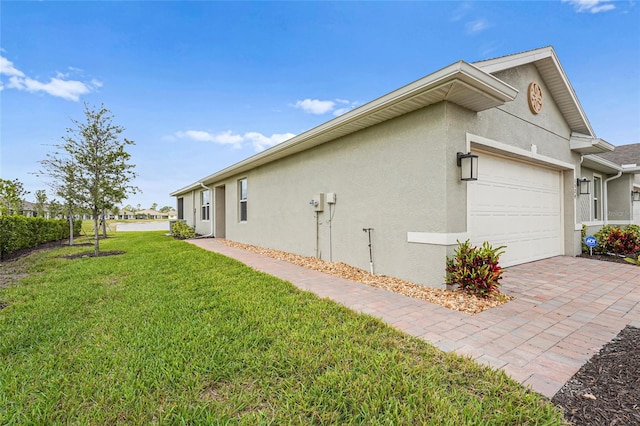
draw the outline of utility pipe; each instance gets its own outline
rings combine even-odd
[[[603,212],[604,218],[604,225],[608,225],[608,218],[609,214],[608,209],[608,182],[619,178],[622,174],[622,170],[620,170],[616,175],[609,178],[604,181],[603,196],[603,206],[604,214]]]
[[[373,228],[362,228],[363,232],[367,232],[368,234],[368,244],[370,259],[370,272],[373,276],[374,274],[374,270],[372,252],[371,231],[373,231]]]

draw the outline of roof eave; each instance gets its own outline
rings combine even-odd
[[[595,134],[572,86],[553,48],[549,46],[543,48],[483,61],[475,62],[474,65],[486,72],[493,74],[502,71],[531,63],[535,65],[545,82],[551,82],[558,78],[561,84],[555,85],[547,84],[552,95],[558,104],[563,114],[567,119],[572,131],[587,134],[595,138]],[[554,65],[550,66],[549,60]]]
[[[453,64],[320,125],[277,145],[206,177],[194,183],[170,193],[171,196],[181,195],[200,187],[200,183],[207,185],[246,171],[250,169],[279,159],[377,124],[387,120],[442,101],[449,101],[476,112],[502,105],[515,99],[518,93],[517,89],[480,69],[463,61]]]
[[[582,164],[585,167],[598,171],[609,174],[616,174],[624,170],[618,165],[601,157],[592,154],[584,156]]]
[[[600,138],[595,138],[574,132],[571,136],[570,141],[570,149],[573,151],[584,155],[589,154],[596,154],[614,151],[615,146]]]

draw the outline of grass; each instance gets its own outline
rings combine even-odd
[[[372,317],[356,313],[327,300],[299,290],[288,283],[253,270],[236,261],[163,236],[161,232],[119,234],[101,242],[101,250],[126,250],[124,255],[95,258],[63,259],[58,256],[88,249],[68,247],[37,253],[19,261],[30,275],[18,283],[0,291],[0,301],[9,305],[0,311],[0,424],[385,424],[490,425],[537,424],[562,424],[562,415],[548,400],[520,386],[501,372],[482,367],[467,358],[447,354],[422,341],[398,332]]]

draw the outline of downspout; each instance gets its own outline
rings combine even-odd
[[[604,181],[603,192],[603,199],[604,221],[604,225],[608,225],[608,182],[617,179],[622,176],[622,170],[621,170],[614,176],[609,178]]]
[[[204,238],[213,237],[214,232],[213,227],[214,229],[214,222],[211,214],[213,209],[212,210],[212,205],[213,195],[211,189],[206,186],[201,182],[198,182],[202,188],[209,191],[210,196],[209,213],[210,229],[210,233],[206,235],[199,237],[200,238]]]

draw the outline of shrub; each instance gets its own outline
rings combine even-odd
[[[504,252],[505,246],[493,248],[486,240],[480,248],[471,245],[469,240],[462,243],[458,240],[458,246],[454,253],[453,257],[447,257],[445,282],[452,285],[458,284],[459,288],[463,290],[482,297],[487,297],[492,293],[499,293],[500,280],[502,277],[503,270],[499,263],[499,258]]]
[[[629,263],[633,264],[637,266],[640,266],[640,255],[638,255],[637,258],[625,257],[625,259],[623,259]]]
[[[597,248],[599,252],[606,253],[612,253],[616,255],[634,255],[640,251],[640,236],[635,228],[638,228],[630,225],[625,229],[605,225],[594,235],[598,241]]]
[[[4,215],[0,217],[0,259],[13,252],[20,249],[35,247],[42,243],[60,240],[69,237],[69,230],[67,221],[63,219],[46,219],[42,217],[27,217],[20,215]],[[79,234],[82,224],[80,220],[74,223],[74,234]]]
[[[195,229],[191,227],[182,221],[176,221],[172,226],[171,230],[174,237],[180,239],[187,239],[195,237]]]

